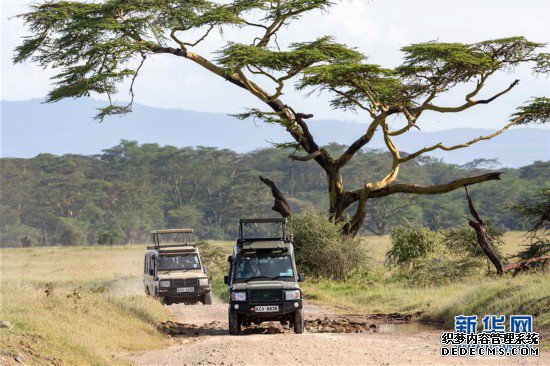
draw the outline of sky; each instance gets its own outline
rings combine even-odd
[[[310,41],[322,35],[333,35],[337,41],[353,46],[369,57],[370,62],[393,68],[401,63],[400,48],[409,44],[434,40],[445,42],[471,42],[520,35],[537,42],[550,42],[549,0],[520,0],[514,1],[492,0],[343,0],[327,12],[313,12],[283,30],[278,39],[283,46],[293,41]],[[174,108],[222,113],[240,113],[247,107],[262,107],[255,99],[244,91],[209,73],[189,61],[166,55],[149,58],[135,86],[137,103],[162,108]],[[521,67],[513,75],[504,73],[497,75],[487,86],[487,92],[479,97],[489,96],[505,88],[515,79],[521,79],[520,84],[511,92],[490,105],[479,106],[464,113],[448,115],[427,112],[421,125],[424,130],[438,130],[462,127],[483,128],[497,128],[505,124],[509,115],[517,107],[533,96],[550,96],[550,81],[546,78],[533,76],[529,67]],[[52,70],[45,70],[31,63],[12,65],[13,50],[27,33],[21,21],[12,17],[25,11],[32,0],[1,0],[1,99],[13,101],[44,97],[51,88]],[[283,97],[284,102],[305,113],[312,113],[318,119],[334,119],[367,122],[369,116],[331,109],[327,95],[310,95],[287,88]],[[223,36],[216,34],[196,50],[206,55],[228,41],[248,41],[253,35],[237,29],[226,29]],[[455,105],[460,104],[467,89],[460,88],[440,99],[440,104]],[[122,101],[129,97],[122,92],[117,98]]]

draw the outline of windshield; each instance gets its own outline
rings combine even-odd
[[[199,259],[197,254],[189,254],[187,255],[183,255],[163,256],[159,257],[158,264],[158,270],[162,271],[179,270],[183,270],[200,269],[200,264]]]
[[[235,282],[244,282],[256,279],[262,280],[269,279],[294,278],[294,273],[290,255],[257,255],[242,255],[237,258],[235,270]]]

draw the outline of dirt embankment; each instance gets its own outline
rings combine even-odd
[[[439,343],[440,331],[431,331],[415,333],[388,333],[383,331],[387,318],[383,318],[337,312],[319,305],[306,304],[306,333],[299,335],[294,334],[289,328],[273,323],[265,323],[259,326],[246,328],[241,336],[229,336],[227,332],[227,304],[215,304],[211,306],[193,305],[194,306],[174,305],[170,308],[178,318],[178,322],[166,322],[160,328],[172,336],[173,345],[167,349],[154,351],[130,357],[130,360],[139,365],[328,365],[438,365],[442,364],[473,365],[550,365],[550,352],[543,352],[539,358],[444,358],[439,355]],[[398,323],[404,319],[396,318],[394,322]]]

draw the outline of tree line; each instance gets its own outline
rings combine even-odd
[[[236,237],[236,219],[246,216],[273,216],[271,191],[258,179],[259,174],[272,179],[285,194],[294,212],[310,209],[325,211],[329,199],[323,170],[313,162],[296,162],[289,160],[284,150],[269,148],[241,154],[228,150],[204,147],[180,148],[122,140],[118,145],[92,156],[42,154],[30,159],[0,158],[0,220],[1,244],[15,246],[138,243],[149,242],[149,230],[167,227],[192,227],[200,239],[230,239]],[[400,194],[368,201],[368,214],[360,233],[382,235],[406,221],[434,227],[446,227],[463,223],[467,213],[467,203],[462,190],[437,196],[409,196]],[[482,215],[491,221],[494,226],[506,230],[524,229],[524,222],[507,206],[529,199],[550,180],[550,162],[538,162],[518,169],[502,169],[502,181],[488,182],[471,188],[471,194]],[[451,165],[430,157],[422,157],[403,165],[398,181],[405,183],[413,181],[425,185],[435,185],[471,175],[491,172],[494,161],[478,159],[463,166]],[[366,180],[378,180],[392,159],[391,153],[362,149],[346,167],[345,184],[359,185]],[[345,152],[347,146],[332,144],[323,148],[335,154]]]

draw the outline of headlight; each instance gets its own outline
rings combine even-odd
[[[161,281],[160,282],[160,287],[170,287],[170,280],[163,280]]]
[[[246,301],[246,293],[244,292],[233,292],[230,294],[231,300],[236,301]]]
[[[289,291],[285,291],[285,300],[297,300],[301,298],[301,294],[299,290],[291,290]]]
[[[199,286],[207,286],[208,284],[208,278],[200,278],[198,281]]]

